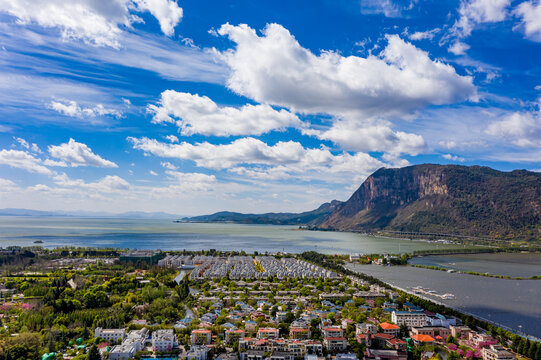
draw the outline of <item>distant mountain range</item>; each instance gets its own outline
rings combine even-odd
[[[187,221],[305,225],[313,229],[370,232],[381,230],[389,230],[428,233],[452,234],[503,239],[526,239],[536,241],[541,240],[541,174],[524,170],[517,170],[510,172],[502,172],[487,167],[473,166],[424,164],[394,169],[383,168],[370,175],[346,202],[334,201],[324,204],[315,210],[298,214],[286,213],[246,214],[225,212],[183,219]]]
[[[45,211],[26,209],[20,209],[7,208],[3,209],[0,209],[0,216],[22,216],[45,217],[76,217],[99,218],[103,217],[108,218],[154,219],[178,219],[178,215],[161,212],[136,212],[114,213],[100,212],[78,211]]]
[[[342,202],[334,200],[330,202],[322,204],[319,208],[311,211],[300,213],[275,213],[253,214],[247,214],[225,211],[207,215],[184,218],[181,221],[188,222],[226,222],[246,224],[262,224],[285,225],[316,225],[323,219],[329,216]]]

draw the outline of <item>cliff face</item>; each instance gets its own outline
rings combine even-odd
[[[512,238],[516,237],[536,239],[541,239],[541,174],[525,171],[501,172],[486,167],[424,164],[397,169],[381,169],[372,174],[346,202],[339,204],[331,214],[316,226],[322,229],[369,231],[384,229],[406,231],[449,233],[500,238]]]

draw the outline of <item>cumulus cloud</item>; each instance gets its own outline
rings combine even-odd
[[[34,143],[31,144],[26,141],[25,139],[18,137],[14,137],[14,140],[22,147],[31,151],[35,153],[42,153],[42,152],[38,145]]]
[[[354,56],[345,57],[333,51],[323,51],[318,56],[301,46],[287,29],[278,24],[268,24],[261,35],[246,25],[235,26],[225,23],[217,32],[236,43],[236,48],[220,53],[232,70],[226,85],[235,92],[260,102],[281,106],[304,113],[319,113],[340,114],[355,112],[368,116],[402,115],[432,104],[438,105],[476,98],[476,90],[471,77],[458,75],[453,67],[440,61],[430,59],[427,53],[406,42],[396,35],[387,36],[388,44],[378,56],[370,55],[366,58]]]
[[[148,11],[159,21],[162,32],[168,36],[174,34],[174,28],[182,18],[182,10],[174,0],[111,0],[107,1],[97,0],[2,0],[0,4],[0,11],[16,17],[18,22],[24,24],[34,23],[47,28],[56,28],[60,30],[63,39],[78,40],[97,46],[106,46],[116,48],[121,46],[119,39],[123,27],[131,27],[131,24],[143,21],[134,14],[138,12]]]
[[[271,146],[257,139],[251,137],[238,139],[228,144],[215,145],[207,142],[192,144],[184,142],[179,144],[170,144],[147,138],[131,138],[127,139],[132,143],[134,148],[159,157],[192,160],[198,166],[216,170],[228,169],[234,172],[252,177],[272,176],[274,178],[285,178],[295,174],[304,174],[311,171],[332,173],[345,172],[363,174],[370,172],[384,165],[383,163],[367,154],[363,153],[350,154],[348,153],[334,154],[325,148],[304,148],[300,143],[292,141],[279,142]]]
[[[452,161],[459,162],[463,162],[466,160],[462,157],[460,157],[456,155],[449,154],[445,154],[441,156],[444,157],[442,158]]]
[[[451,29],[452,34],[461,38],[469,36],[475,28],[477,24],[499,22],[504,20],[508,14],[507,9],[510,4],[510,0],[468,0],[462,2],[459,8],[459,18],[455,23]]]
[[[174,135],[167,135],[166,137],[165,135],[165,140],[166,138],[169,142],[174,143],[178,143],[179,141],[178,137]]]
[[[521,112],[515,112],[506,116],[501,120],[492,122],[487,128],[485,132],[490,135],[506,139],[510,141],[514,144],[521,147],[541,147],[541,114],[540,105],[537,103],[537,110]]]
[[[150,12],[159,22],[161,30],[165,35],[170,36],[174,35],[174,28],[180,21],[183,15],[183,11],[175,1],[167,0],[134,0],[139,10]]]
[[[467,44],[458,40],[456,40],[448,47],[448,51],[456,55],[463,55],[467,52],[466,51],[470,49],[470,46]]]
[[[297,116],[284,109],[278,111],[267,105],[252,105],[248,104],[240,107],[219,106],[208,97],[195,94],[167,90],[162,93],[159,105],[148,105],[148,111],[154,114],[153,121],[157,123],[167,122],[174,123],[180,128],[183,135],[190,135],[197,134],[223,136],[238,135],[259,135],[274,130],[280,130],[290,127],[300,127],[302,123]]]
[[[69,142],[61,144],[57,146],[52,145],[48,147],[49,154],[55,158],[59,159],[73,167],[85,166],[104,167],[116,168],[118,165],[108,160],[104,159],[98,155],[93,153],[91,149],[85,144],[76,142],[75,140],[70,138]]]
[[[316,130],[309,130],[304,133],[317,136],[319,139],[329,140],[339,145],[344,149],[353,151],[370,152],[384,152],[396,154],[406,153],[412,155],[416,155],[423,151],[426,145],[422,136],[410,133],[392,130],[388,124],[384,123],[362,124],[349,120],[341,120],[334,123],[330,129],[324,131]]]
[[[47,175],[53,175],[52,171],[46,167],[40,159],[31,154],[26,151],[14,150],[8,150],[4,149],[0,151],[0,164],[8,165],[8,166],[25,170],[29,172]]]
[[[518,6],[515,11],[515,14],[521,18],[521,23],[518,28],[522,29],[527,38],[532,39],[530,40],[541,42],[541,2],[525,1]]]
[[[109,175],[102,178],[94,182],[87,182],[81,179],[71,179],[64,173],[57,175],[53,177],[54,182],[58,185],[63,187],[74,188],[78,188],[100,193],[110,193],[129,190],[131,185],[125,180],[117,176],[113,176]]]
[[[122,113],[114,109],[109,108],[105,108],[101,103],[93,107],[80,107],[76,101],[58,102],[60,101],[52,101],[49,105],[51,109],[52,109],[64,115],[72,117],[89,117],[93,118],[99,116],[113,116],[118,118],[122,116]]]
[[[160,162],[161,166],[169,170],[177,170],[178,168],[178,167],[169,162]]]

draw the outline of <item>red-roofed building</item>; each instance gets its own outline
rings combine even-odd
[[[391,335],[395,337],[398,336],[398,335],[400,328],[399,326],[391,323],[385,322],[379,324],[383,331],[383,333]]]
[[[212,333],[210,330],[206,329],[194,329],[196,330],[192,330],[191,337],[191,341],[192,345],[207,345],[211,343],[212,337]]]
[[[411,337],[416,345],[427,344],[433,344],[435,340],[432,336],[423,334],[416,334],[418,335],[414,335]]]
[[[260,339],[277,339],[279,336],[279,330],[275,328],[262,328],[258,330],[257,334],[257,338]]]
[[[290,328],[290,338],[295,339],[309,339],[311,335],[310,329],[308,328]]]

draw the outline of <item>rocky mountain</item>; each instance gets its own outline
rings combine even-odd
[[[323,204],[318,208],[311,211],[300,213],[275,213],[253,214],[247,214],[225,211],[207,215],[184,218],[180,221],[187,222],[227,222],[247,224],[263,224],[286,225],[314,225],[321,222],[332,213],[342,202],[335,200]]]
[[[331,214],[317,223],[315,227],[320,229],[350,231],[392,230],[431,233],[457,234],[507,239],[519,238],[535,240],[541,240],[541,174],[518,169],[511,172],[502,172],[486,167],[425,164],[395,169],[383,168],[372,174],[347,201],[339,204]]]

